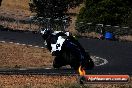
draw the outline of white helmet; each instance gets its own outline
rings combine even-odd
[[[45,41],[48,37],[48,36],[52,34],[52,30],[46,29],[47,28],[42,28],[40,31],[40,32],[42,35],[42,36],[44,39]]]

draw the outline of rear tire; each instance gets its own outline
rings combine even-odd
[[[92,60],[88,60],[88,67],[85,69],[92,70],[94,66],[94,62]]]
[[[78,64],[74,63],[71,65],[70,64],[71,68],[73,68],[74,70],[78,70],[80,65],[78,62]],[[73,66],[73,64],[74,64],[74,65]]]
[[[86,60],[87,58],[86,63],[87,61],[86,65],[86,69],[91,70],[94,68],[94,63],[90,57],[88,53],[86,53]]]

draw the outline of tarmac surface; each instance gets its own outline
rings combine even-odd
[[[90,54],[91,55],[96,57],[97,62],[102,63],[100,59],[100,58],[104,58],[102,59],[108,62],[101,65],[95,66],[96,67],[92,70],[87,70],[86,72],[89,74],[127,74],[131,75],[132,73],[132,42],[121,42],[117,41],[101,40],[84,38],[80,38],[79,41],[81,44],[85,49],[85,50],[89,52]],[[40,34],[28,31],[27,32],[13,31],[6,31],[0,30],[0,41],[4,43],[4,42],[20,44],[20,45],[24,45],[37,47],[44,48],[44,43],[43,45],[44,40],[42,38]],[[44,68],[24,68],[18,69],[20,68],[12,69],[7,69],[1,68],[0,70],[0,74],[54,74],[52,75],[57,74],[64,74],[62,75],[67,74],[68,76],[68,74],[72,75],[77,74],[75,73],[77,72],[72,69],[62,69]]]

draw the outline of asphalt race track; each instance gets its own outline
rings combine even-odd
[[[108,61],[107,63],[99,66],[94,66],[96,67],[92,70],[88,70],[87,73],[90,74],[127,74],[132,75],[132,42],[120,42],[116,41],[100,40],[92,39],[80,38],[79,41],[85,49],[87,51],[91,54],[89,55],[95,56],[98,58],[102,58]],[[29,32],[22,32],[4,31],[0,30],[0,41],[3,42],[11,42],[19,44],[23,44],[32,46],[41,47],[41,48],[44,47],[43,42],[44,42],[40,34]],[[63,69],[57,70],[59,69],[55,69],[49,68],[51,69],[39,68],[35,68],[33,69],[0,69],[0,74],[21,74],[29,74],[27,73],[34,74],[69,74],[73,74],[77,73],[73,70],[71,69]]]
[[[12,42],[17,43],[29,45],[38,46],[43,47],[44,46],[43,43],[44,42],[40,34],[36,34],[31,32],[20,32],[6,31],[0,31],[0,41]]]
[[[83,38],[85,39],[80,39],[80,42],[85,49],[89,51],[91,55],[95,55],[99,57],[107,59],[108,63],[104,65],[96,67],[95,68],[93,71],[93,72],[106,73],[115,73],[128,74],[132,74],[132,56],[131,58],[132,52],[132,42],[121,42],[115,41],[101,40],[103,41],[97,40],[87,39]]]

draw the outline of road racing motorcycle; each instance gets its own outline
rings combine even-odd
[[[66,65],[70,65],[73,69],[77,70],[79,67],[80,66],[84,69],[92,69],[94,66],[94,64],[88,53],[87,52],[86,53],[84,49],[78,41],[74,37],[69,34],[69,32],[55,31],[54,31],[47,29],[41,29],[40,33],[41,33],[43,38],[45,41],[44,43],[49,51],[50,51],[53,56],[55,56],[53,63],[53,67],[55,68],[59,68]]]

